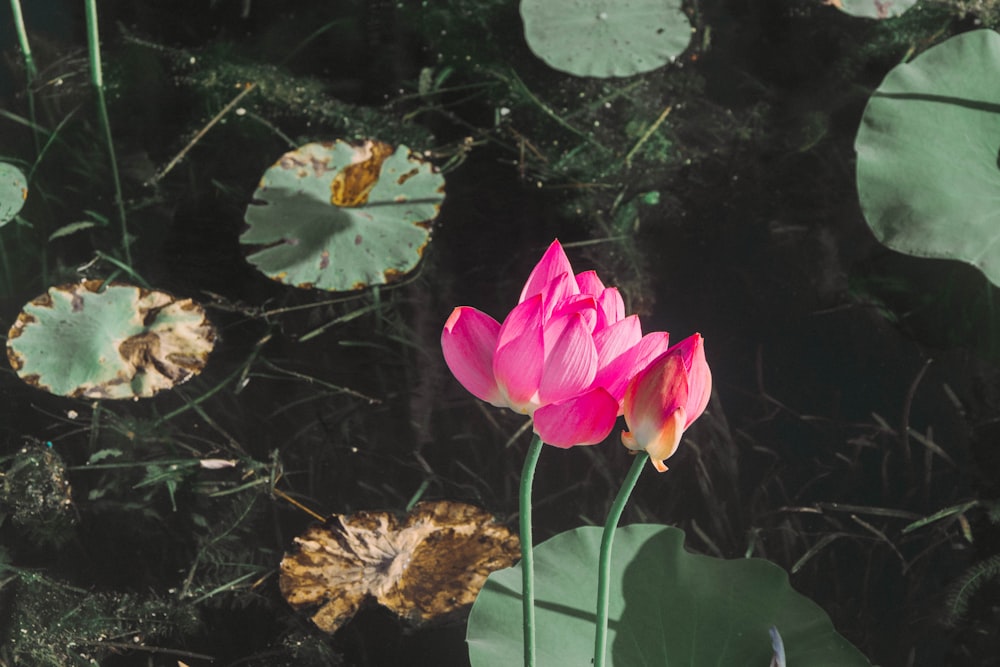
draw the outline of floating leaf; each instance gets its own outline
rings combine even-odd
[[[829,0],[825,2],[852,16],[877,19],[884,19],[899,16],[911,7],[916,4],[917,0]]]
[[[1000,76],[1000,35],[991,30],[978,30],[953,37],[889,72],[868,103],[856,138],[858,191],[865,218],[878,239],[891,248],[912,255],[962,260],[979,267],[994,284],[1000,285],[1000,169],[997,162],[1000,149],[1000,89],[995,84]]]
[[[684,532],[667,526],[633,525],[617,531],[612,556],[608,664],[629,667],[640,665],[703,665],[765,667],[774,656],[770,628],[780,628],[788,665],[795,667],[871,667],[868,661],[836,632],[823,610],[793,590],[783,569],[762,559],[726,560],[687,553],[683,548]],[[535,575],[537,654],[539,667],[592,664],[598,557],[603,529],[585,526],[556,536],[535,548]],[[507,667],[519,663],[522,653],[520,565],[492,573],[479,596],[469,617],[467,640],[473,667]]]
[[[691,27],[679,0],[521,0],[520,10],[528,44],[533,53],[555,69],[578,76],[605,77],[626,77],[656,69],[670,62],[686,49],[691,37]]]
[[[28,193],[27,180],[21,170],[10,164],[0,162],[0,226],[4,225],[15,217],[23,207]]]
[[[475,506],[449,501],[419,503],[403,520],[388,512],[362,512],[352,515],[334,515],[323,525],[314,525],[295,541],[297,549],[282,560],[279,584],[284,597],[295,609],[318,608],[311,618],[320,629],[332,633],[353,617],[366,601],[375,600],[401,617],[418,623],[449,618],[471,605],[490,572],[511,565],[519,555],[519,539],[505,526],[495,523],[493,516]]]
[[[308,144],[288,153],[265,172],[244,217],[249,227],[239,240],[257,248],[247,260],[272,279],[299,287],[338,291],[359,289],[371,285],[388,283],[413,270],[430,238],[430,226],[443,200],[444,179],[431,165],[412,156],[404,145],[394,150],[386,143],[370,140],[355,144],[339,141]]]
[[[185,381],[201,371],[214,344],[215,332],[201,307],[190,299],[178,299],[166,293],[123,284],[92,280],[53,287],[26,305],[9,331],[7,345],[8,359],[21,379],[32,385],[58,395],[87,398],[124,398],[147,397]]]

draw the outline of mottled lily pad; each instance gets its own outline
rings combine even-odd
[[[185,381],[202,370],[214,345],[215,331],[201,306],[189,299],[178,299],[166,293],[113,282],[102,289],[103,281],[91,280],[51,288],[25,306],[8,333],[7,354],[12,366],[24,382],[57,395],[98,399],[117,399],[147,397]]]
[[[436,217],[444,197],[444,179],[433,166],[414,157],[405,145],[394,149],[388,144],[371,140],[355,144],[339,141],[308,144],[288,153],[265,172],[244,217],[249,227],[239,240],[255,248],[246,259],[270,278],[296,287],[343,291],[391,282],[416,267],[429,240],[431,221]]]
[[[20,169],[8,163],[0,163],[0,226],[4,225],[15,217],[23,207],[28,194],[27,179]]]
[[[682,12],[680,0],[522,0],[520,7],[527,43],[534,54],[555,69],[579,76],[604,77],[625,77],[653,70],[669,63],[686,49],[691,37],[691,27],[686,15]]]
[[[364,604],[374,600],[405,619],[418,624],[451,619],[471,606],[488,575],[493,571],[510,566],[519,556],[519,539],[508,528],[495,522],[492,515],[474,506],[449,501],[419,503],[403,520],[389,512],[360,512],[353,515],[334,515],[323,525],[315,525],[295,539],[296,551],[286,555],[281,564],[280,589],[290,605],[297,609],[316,609],[311,619],[322,630],[332,633],[353,617]]]

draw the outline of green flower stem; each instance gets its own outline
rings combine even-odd
[[[535,667],[535,636],[534,587],[531,500],[532,481],[543,444],[539,436],[535,435],[528,449],[521,475],[519,499],[519,517],[521,561],[524,667]]]
[[[97,15],[96,0],[85,0],[85,8],[88,42],[88,51],[91,68],[91,82],[97,96],[99,120],[108,150],[116,203],[121,227],[123,258],[126,265],[131,267],[130,237],[128,233],[123,196],[104,92]]]
[[[615,532],[625,506],[649,457],[642,451],[636,457],[609,511],[604,530],[599,555],[595,642],[593,667],[604,667],[606,658],[611,566],[611,554]]]

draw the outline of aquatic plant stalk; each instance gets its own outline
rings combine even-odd
[[[115,194],[115,201],[121,226],[122,246],[124,263],[131,268],[130,237],[128,233],[127,222],[121,185],[104,92],[97,15],[96,0],[85,0],[85,8],[88,44],[88,52],[91,69],[91,81],[97,97],[99,120],[108,151]]]
[[[611,555],[616,529],[626,504],[648,459],[646,454],[638,453],[622,485],[611,506],[605,525],[600,548],[598,566],[598,582],[594,658],[593,663],[594,667],[604,667],[606,654],[611,566]]]
[[[543,444],[541,438],[535,434],[528,449],[521,475],[519,499],[519,523],[521,558],[524,667],[535,667],[535,625],[534,602],[534,584],[531,499],[532,481]]]
[[[11,0],[13,20],[15,30],[25,66],[26,78],[26,89],[29,117],[32,124],[33,137],[37,155],[40,151],[41,143],[38,134],[34,95],[34,82],[37,77],[37,69],[33,59],[24,21],[20,0]]]

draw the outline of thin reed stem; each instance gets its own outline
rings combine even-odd
[[[131,268],[132,263],[130,246],[131,240],[128,230],[125,208],[116,156],[112,136],[104,91],[97,15],[96,0],[85,0],[85,7],[88,43],[88,52],[91,69],[91,81],[97,97],[99,120],[109,155],[111,171],[115,195],[115,201],[121,228],[121,237],[124,264]]]
[[[32,124],[33,139],[35,144],[36,156],[40,153],[41,143],[37,129],[37,121],[35,109],[34,88],[34,83],[37,77],[37,68],[34,62],[26,29],[20,0],[11,0],[11,4],[14,26],[25,67],[26,79],[26,89],[29,118]]]

